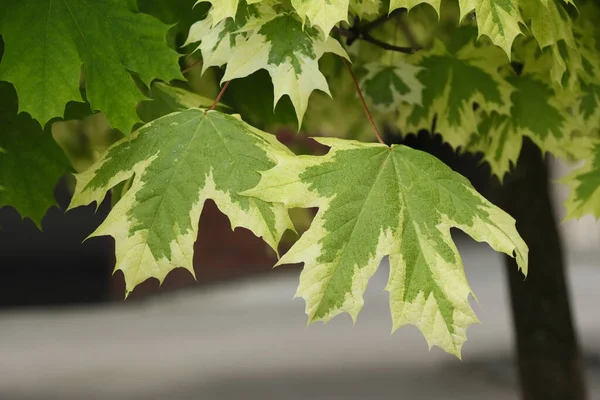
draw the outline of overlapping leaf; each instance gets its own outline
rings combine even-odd
[[[177,267],[183,267],[193,273],[192,256],[198,228],[198,221],[204,202],[208,199],[214,200],[220,210],[228,216],[233,227],[244,227],[261,237],[275,249],[284,231],[292,228],[286,209],[281,204],[272,204],[238,195],[242,191],[254,187],[260,178],[259,172],[271,168],[274,164],[270,152],[289,152],[270,135],[256,130],[238,119],[215,111],[206,113],[198,109],[191,109],[160,118],[136,131],[130,140],[122,140],[111,147],[102,159],[84,173],[77,175],[77,184],[71,207],[102,201],[106,192],[116,185],[134,176],[131,187],[92,236],[109,235],[115,237],[117,258],[116,269],[123,270],[127,292],[148,278],[155,278],[162,282],[168,272]]]
[[[586,161],[585,165],[561,180],[561,182],[567,185],[570,190],[569,196],[565,203],[567,211],[566,219],[576,218],[580,218],[587,214],[593,215],[597,218],[600,218],[600,144],[596,144],[593,153],[593,159]]]
[[[515,221],[507,214],[487,201],[475,191],[468,181],[431,155],[402,146],[387,146],[334,139],[317,139],[321,143],[331,147],[330,153],[323,157],[279,155],[276,167],[263,173],[259,185],[245,193],[268,201],[284,203],[288,207],[320,207],[310,228],[280,260],[279,264],[305,262],[297,294],[305,299],[309,321],[327,320],[345,311],[355,320],[363,304],[363,294],[369,280],[386,254],[390,256],[391,271],[388,285],[394,329],[406,324],[417,325],[431,345],[436,345],[451,353],[459,355],[467,327],[477,321],[467,299],[471,291],[465,277],[460,257],[450,235],[450,228],[457,227],[479,241],[488,242],[495,250],[516,256],[520,268],[527,273],[527,248],[515,229]]]
[[[479,131],[482,142],[469,149],[476,151],[483,151],[485,160],[489,162],[493,173],[501,178],[509,171],[511,164],[515,164],[520,154],[523,136],[529,136],[544,152],[548,151],[559,157],[569,158],[573,153],[579,153],[579,147],[587,147],[589,141],[584,138],[575,138],[570,135],[579,128],[575,124],[575,120],[566,107],[562,106],[551,87],[534,76],[525,74],[518,76],[508,77],[507,81],[515,88],[510,100],[511,104],[510,115],[500,115],[495,112],[482,116]]]
[[[64,175],[70,172],[69,162],[50,134],[43,131],[39,123],[23,112],[17,115],[17,98],[13,86],[5,82],[0,82],[0,208],[7,205],[15,208],[23,218],[30,218],[39,228],[43,217],[48,209],[56,203],[53,192],[58,180]]]
[[[320,90],[329,94],[329,89],[325,78],[319,70],[318,61],[324,53],[328,52],[347,57],[346,53],[338,42],[330,37],[324,40],[317,29],[302,25],[301,21],[293,14],[285,13],[277,16],[262,24],[258,30],[243,43],[237,45],[227,65],[223,81],[245,77],[260,69],[266,69],[272,77],[274,88],[274,99],[275,105],[283,95],[288,95],[296,111],[300,126],[308,104],[310,94],[315,90]]]
[[[236,18],[238,11],[239,6],[245,7],[246,5],[250,5],[260,3],[266,1],[264,0],[198,0],[196,4],[203,2],[208,2],[212,4],[210,16],[210,24],[217,24],[220,22],[229,18]],[[267,1],[271,2],[271,0],[265,0]]]
[[[248,35],[256,28],[275,15],[274,10],[268,6],[249,4],[246,1],[242,0],[234,17],[218,20],[221,18],[215,10],[219,10],[215,6],[211,9],[211,13],[203,20],[196,22],[191,26],[187,40],[185,44],[200,42],[200,44],[196,50],[200,50],[202,54],[202,62],[203,72],[211,66],[221,66],[229,62],[237,45],[244,42]]]
[[[475,46],[469,31],[465,29],[456,33],[446,48],[440,43],[431,51],[421,56],[417,64],[422,69],[416,77],[425,85],[421,104],[401,113],[400,127],[408,132],[415,132],[421,129],[430,129],[436,117],[436,131],[443,134],[444,140],[456,148],[467,145],[471,134],[478,132],[475,104],[483,111],[509,113],[511,86],[505,82],[498,70],[507,60],[500,50],[493,46]]]
[[[13,83],[18,92],[20,109],[29,113],[43,125],[52,118],[63,115],[66,102],[80,100],[79,83],[83,65],[87,98],[94,109],[102,110],[114,127],[128,133],[137,120],[135,106],[143,98],[128,71],[136,72],[143,81],[149,84],[154,77],[169,80],[180,76],[177,60],[177,53],[168,48],[165,37],[168,27],[150,16],[133,12],[127,7],[128,0],[65,0],[57,2],[50,0],[24,0],[20,1],[3,1],[0,5],[0,32],[5,42],[5,53],[0,68],[0,78]]]
[[[418,73],[423,69],[405,62],[399,61],[391,65],[387,65],[380,63],[370,63],[364,66],[366,70],[366,74],[361,80],[361,86],[365,95],[374,106],[378,108],[383,112],[387,112],[398,109],[400,104],[403,103],[414,105],[421,105],[422,101],[422,95],[424,87],[417,77]]]
[[[366,16],[378,14],[381,10],[383,3],[381,0],[350,0],[350,8],[358,17],[362,19]]]

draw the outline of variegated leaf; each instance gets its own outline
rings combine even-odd
[[[274,166],[271,152],[290,153],[273,136],[254,129],[237,118],[214,111],[206,113],[199,109],[190,109],[160,118],[134,132],[130,140],[119,141],[108,150],[104,157],[88,170],[76,176],[77,184],[70,208],[102,201],[108,190],[133,176],[131,187],[92,236],[110,235],[116,239],[116,268],[124,272],[127,294],[146,279],[155,278],[161,282],[173,268],[182,267],[193,273],[192,256],[198,229],[198,222],[204,203],[208,199],[214,200],[220,210],[228,216],[232,227],[244,227],[261,237],[275,250],[284,231],[292,228],[285,206],[237,195],[242,191],[253,187],[260,179],[259,173]]]
[[[570,190],[569,196],[565,203],[567,214],[566,219],[579,218],[591,213],[596,219],[600,218],[600,144],[596,144],[590,158],[583,167],[577,169],[572,173],[561,180],[561,183],[566,184]]]
[[[367,72],[361,80],[361,87],[367,99],[382,112],[387,112],[398,109],[401,103],[416,105],[422,105],[422,95],[424,87],[417,77],[422,68],[413,65],[402,61],[398,61],[392,65],[388,65],[380,63],[372,63],[362,66]]]
[[[288,95],[296,111],[300,127],[307,106],[310,94],[317,89],[329,94],[328,86],[325,78],[319,70],[318,61],[324,53],[330,52],[347,58],[347,54],[338,41],[330,37],[324,40],[317,29],[302,25],[295,15],[286,13],[279,15],[265,23],[243,43],[237,45],[226,69],[223,81],[245,77],[260,69],[266,69],[272,77],[274,88],[274,102],[277,103],[283,95]]]
[[[456,32],[447,47],[440,43],[432,50],[419,56],[417,64],[422,70],[416,75],[424,86],[422,105],[415,106],[401,113],[400,127],[407,132],[416,132],[422,129],[430,129],[436,117],[436,131],[442,134],[445,141],[456,148],[466,145],[470,139],[470,135],[478,132],[478,122],[474,106],[477,104],[479,110],[504,114],[509,113],[511,87],[502,77],[497,70],[508,60],[496,46],[476,46],[468,28]]]
[[[461,260],[450,234],[450,227],[459,228],[477,240],[487,242],[496,250],[516,257],[520,267],[526,274],[528,249],[515,229],[515,220],[478,194],[466,179],[429,154],[402,146],[387,146],[334,139],[319,138],[319,142],[332,148],[326,156],[297,156],[279,155],[276,167],[263,173],[259,185],[244,193],[271,202],[282,202],[288,207],[320,207],[310,228],[277,264],[304,263],[297,295],[305,299],[309,322],[320,320],[326,321],[345,311],[355,320],[363,305],[363,296],[368,281],[386,255],[390,256],[391,271],[388,285],[394,330],[406,324],[413,324],[421,330],[430,345],[436,345],[459,357],[468,325],[478,321],[467,300],[471,291],[465,277]]]

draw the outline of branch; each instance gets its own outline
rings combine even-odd
[[[371,36],[368,32],[364,32],[353,29],[347,29],[334,27],[334,32],[336,32],[342,36],[347,37],[349,42],[351,42],[358,39],[363,40],[379,47],[385,50],[394,51],[403,53],[408,54],[412,54],[421,49],[418,47],[405,47],[393,45],[382,41]]]

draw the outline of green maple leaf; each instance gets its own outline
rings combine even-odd
[[[115,268],[123,271],[128,293],[138,284],[152,277],[162,281],[173,268],[182,267],[193,273],[192,255],[198,229],[198,222],[204,202],[208,199],[214,200],[220,210],[228,216],[233,227],[241,226],[260,236],[275,250],[284,231],[292,228],[286,209],[282,204],[272,204],[236,194],[252,187],[261,179],[258,171],[267,170],[274,165],[270,152],[288,152],[273,136],[254,129],[237,118],[214,111],[206,113],[199,109],[191,109],[165,116],[146,125],[132,134],[131,140],[125,139],[114,144],[100,161],[83,173],[77,175],[77,185],[70,208],[95,202],[99,205],[107,191],[134,175],[131,187],[92,236],[110,235],[115,238],[117,259]]]
[[[295,109],[300,127],[308,105],[310,94],[315,90],[320,90],[329,94],[329,90],[326,79],[319,70],[318,61],[324,53],[330,52],[347,58],[348,56],[338,41],[330,37],[323,39],[320,33],[316,28],[304,26],[293,14],[287,14],[278,15],[267,21],[243,43],[237,45],[229,61],[222,81],[245,77],[261,69],[267,70],[272,77],[274,89],[274,100],[275,106],[283,95],[288,95]]]
[[[7,205],[15,208],[23,218],[30,218],[39,228],[43,217],[48,209],[56,203],[53,192],[57,182],[64,175],[71,171],[68,160],[49,132],[44,132],[38,122],[25,113],[17,114],[17,99],[13,86],[5,82],[0,82],[0,208]]]
[[[511,106],[509,115],[499,115],[495,113],[482,116],[479,132],[484,141],[469,150],[484,151],[484,159],[489,162],[493,173],[502,178],[510,170],[510,165],[516,163],[522,146],[522,140],[525,135],[530,138],[545,152],[551,152],[558,157],[569,158],[574,154],[579,153],[589,146],[589,138],[583,137],[577,137],[570,136],[579,126],[566,107],[562,106],[559,99],[553,89],[546,83],[534,76],[526,74],[506,78],[515,89],[511,96]]]
[[[355,320],[363,305],[363,295],[369,280],[385,255],[389,255],[391,268],[388,286],[394,330],[406,324],[414,324],[422,331],[430,346],[436,345],[459,357],[467,326],[478,321],[467,300],[471,291],[467,282],[460,257],[450,235],[450,227],[459,228],[478,241],[484,241],[497,251],[516,256],[520,268],[526,273],[528,249],[515,229],[515,220],[478,194],[466,179],[429,154],[403,146],[387,146],[334,139],[318,138],[319,143],[332,147],[328,154],[321,157],[279,155],[276,168],[263,172],[260,184],[245,193],[266,201],[281,202],[288,207],[320,207],[310,228],[277,264],[304,262],[297,295],[305,299],[309,322],[320,320],[326,321],[345,311]]]
[[[478,132],[478,124],[477,113],[474,108],[475,103],[479,106],[479,110],[507,114],[510,106],[511,85],[507,84],[497,70],[506,63],[506,58],[496,46],[475,46],[471,29],[463,29],[455,33],[447,48],[438,42],[434,49],[422,55],[418,55],[416,64],[422,69],[417,75],[418,80],[425,86],[422,97],[422,104],[401,112],[399,124],[406,132],[416,132],[422,129],[431,129],[433,118],[437,117],[436,132],[440,132],[446,141],[455,148],[467,145],[470,135]]]
[[[568,70],[572,76],[576,76],[577,71],[581,66],[581,57],[574,37],[572,21],[562,6],[557,0],[548,0],[546,5],[541,7],[537,1],[530,1],[522,2],[523,14],[525,19],[530,21],[530,31],[542,49],[546,49],[550,51],[552,55],[552,61],[550,67],[550,73],[553,80],[560,86],[564,73]]]
[[[29,113],[44,126],[51,118],[62,115],[67,102],[81,100],[79,85],[82,69],[86,85],[86,95],[93,109],[103,110],[112,126],[128,133],[138,119],[135,110],[136,105],[143,97],[130,75],[130,71],[136,72],[146,84],[156,77],[166,80],[180,77],[176,52],[168,48],[165,37],[168,27],[156,19],[147,15],[132,12],[127,5],[129,0],[64,0],[60,1],[38,0],[9,1],[4,0],[0,6],[0,32],[5,42],[5,52],[0,68],[0,79],[13,83],[18,92],[20,109]]]
[[[423,84],[418,80],[417,75],[422,69],[411,64],[399,61],[391,65],[387,65],[380,63],[370,63],[362,67],[367,71],[361,80],[361,87],[367,99],[377,108],[382,112],[396,111],[401,103],[421,105],[422,101]]]
[[[584,166],[577,169],[572,173],[566,177],[562,178],[560,182],[568,186],[570,190],[569,196],[565,202],[565,206],[567,210],[567,215],[565,219],[580,218],[587,214],[591,214],[600,219],[600,144],[596,144],[593,150],[592,157],[588,160]]]
[[[475,11],[479,34],[488,36],[494,44],[501,47],[510,59],[512,45],[516,37],[521,33],[521,29],[519,25],[523,22],[519,9],[520,1],[516,0],[459,0],[461,19],[470,12]],[[528,2],[538,2],[538,0],[523,0],[523,3]]]

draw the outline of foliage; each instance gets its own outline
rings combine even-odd
[[[192,272],[192,250],[204,201],[212,198],[234,227],[246,227],[276,250],[284,231],[293,228],[287,212],[292,208],[320,208],[310,228],[277,263],[305,263],[297,294],[305,299],[309,321],[327,320],[344,311],[356,319],[368,281],[384,256],[390,255],[391,272],[388,287],[394,329],[406,324],[417,325],[428,341],[459,357],[468,326],[477,320],[468,302],[470,291],[450,230],[453,226],[515,258],[524,274],[527,270],[527,248],[515,228],[515,220],[478,194],[467,180],[430,155],[402,146],[366,143],[380,137],[377,125],[402,136],[428,129],[460,152],[480,152],[496,177],[502,180],[518,159],[523,138],[528,137],[544,151],[570,162],[583,161],[584,165],[562,181],[572,190],[566,206],[570,218],[590,213],[600,218],[600,30],[597,26],[600,7],[592,1],[550,0],[287,0],[219,0],[162,2],[121,0],[0,1],[0,206],[10,205],[39,225],[46,210],[53,205],[52,187],[71,167],[49,132],[56,119],[85,119],[92,112],[103,114],[121,139],[86,163],[77,163],[76,186],[70,208],[102,201],[110,191],[120,187],[113,210],[93,235],[112,235],[116,241],[117,269],[124,271],[127,293],[149,277],[162,281],[171,270],[180,266]],[[331,149],[325,156],[296,155],[268,133],[280,129],[297,130],[310,135],[338,136],[317,141]],[[87,113],[74,117],[68,109],[83,99]],[[211,99],[221,85],[222,90],[214,104]]]

